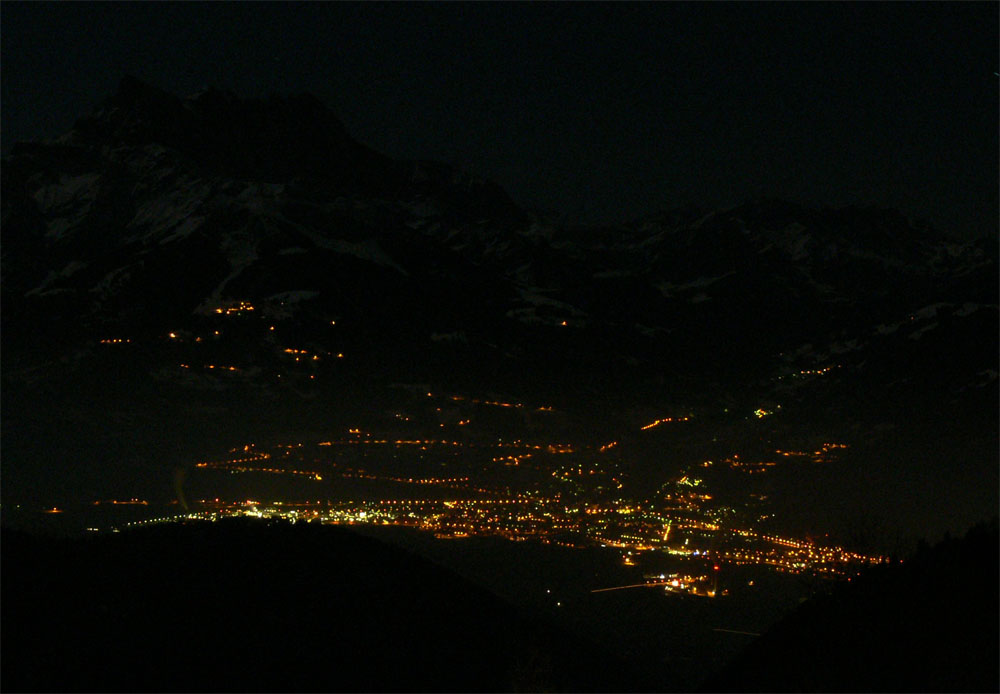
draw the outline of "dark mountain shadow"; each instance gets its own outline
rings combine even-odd
[[[3,685],[4,691],[591,691],[656,689],[655,685],[636,676],[628,666],[534,616],[521,613],[502,599],[421,558],[342,529],[306,524],[232,519],[215,523],[202,522],[72,540],[47,539],[4,530]]]
[[[721,675],[706,682],[703,691],[972,692],[994,692],[1000,689],[1000,644],[998,618],[998,529],[996,517],[990,522],[976,525],[961,539],[946,539],[932,548],[923,545],[912,558],[903,563],[872,570],[829,592],[810,599],[746,649]]]

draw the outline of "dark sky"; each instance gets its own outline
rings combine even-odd
[[[359,140],[393,157],[441,159],[501,183],[517,201],[582,222],[622,221],[685,202],[718,207],[765,195],[818,204],[871,204],[894,207],[964,239],[996,233],[998,216],[998,3],[554,3],[392,3],[2,3],[2,131],[4,152],[14,141],[59,135],[114,90],[122,74],[130,73],[176,94],[187,95],[209,84],[249,96],[310,91],[330,105]]]

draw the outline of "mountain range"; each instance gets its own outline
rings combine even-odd
[[[874,442],[873,457],[899,450],[902,461],[881,483],[926,454],[942,461],[922,477],[921,495],[949,479],[973,490],[996,478],[998,314],[997,238],[960,243],[888,209],[816,209],[778,200],[756,200],[725,210],[676,209],[615,226],[572,227],[517,205],[497,184],[433,161],[395,161],[354,140],[331,111],[311,95],[247,99],[213,88],[184,99],[127,77],[116,92],[60,139],[14,145],[2,168],[2,310],[6,497],[100,487],[109,468],[147,470],[126,475],[131,485],[211,442],[300,431],[368,417],[394,404],[399,385],[504,396],[544,403],[570,413],[578,436],[598,438],[671,406],[701,413],[781,404],[788,415],[782,427],[812,434],[846,432],[856,441]],[[996,499],[994,495],[976,496],[975,509]]]

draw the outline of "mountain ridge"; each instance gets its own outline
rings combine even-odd
[[[765,403],[785,403],[784,418],[815,432],[845,431],[877,440],[877,432],[932,428],[939,407],[953,408],[946,439],[962,442],[964,428],[995,438],[998,303],[996,241],[958,244],[891,211],[853,208],[829,210],[770,200],[709,212],[689,208],[611,227],[564,227],[518,208],[499,188],[439,163],[391,161],[353,141],[314,98],[239,99],[213,90],[185,100],[130,83],[77,132],[53,142],[16,147],[2,168],[2,313],[5,388],[25,401],[48,407],[44,393],[79,391],[112,410],[139,392],[150,399],[149,427],[196,402],[234,412],[235,440],[278,426],[270,413],[287,407],[286,419],[323,427],[325,407],[355,421],[394,399],[392,384],[428,384],[431,391],[488,392],[555,405],[573,414],[580,436],[613,435],[638,415],[681,406],[709,414],[725,407],[753,412]],[[161,117],[165,138],[135,131],[145,121],[127,109],[136,103],[196,121],[194,136]],[[64,407],[77,409],[101,441],[114,426],[103,413],[64,392]],[[234,111],[246,110],[232,136],[202,153],[195,148]],[[289,170],[312,137],[293,125],[318,122],[332,141]],[[259,158],[246,146],[275,133],[295,146],[265,148]],[[5,398],[5,423],[42,415],[19,412]],[[349,152],[325,179],[322,163],[339,151]],[[302,111],[272,132],[266,118]],[[4,456],[27,470],[37,454]],[[296,363],[288,350],[307,350],[319,359]],[[197,126],[196,104],[215,114]],[[350,168],[351,156],[365,160],[359,173]]]
[[[220,300],[258,300],[287,291],[316,291],[293,266],[311,252],[319,253],[359,281],[366,272],[392,285],[391,271],[411,280],[410,290],[438,276],[437,301],[477,276],[496,289],[479,297],[482,303],[502,310],[503,320],[536,327],[606,323],[606,329],[670,332],[669,315],[684,319],[691,310],[711,314],[719,301],[751,301],[737,313],[755,312],[768,322],[789,311],[812,332],[830,329],[815,317],[832,310],[840,321],[860,311],[873,326],[942,299],[966,298],[996,275],[995,242],[956,244],[890,210],[853,208],[820,210],[775,200],[758,201],[700,215],[686,209],[640,223],[580,232],[580,239],[519,209],[498,186],[432,162],[395,162],[354,141],[334,114],[312,95],[245,100],[212,88],[184,100],[126,76],[118,91],[56,143],[17,146],[4,165],[4,315],[15,318],[39,303],[66,304],[58,314],[115,322],[131,295],[156,305],[166,313],[188,312]],[[276,273],[285,280],[246,283],[247,276]],[[727,310],[709,321],[716,327],[737,319]],[[167,306],[152,299],[166,288],[174,296]],[[989,289],[974,298],[992,304]],[[458,324],[470,316],[442,317]]]

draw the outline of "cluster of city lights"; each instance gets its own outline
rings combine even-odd
[[[240,301],[237,303],[226,306],[219,306],[214,309],[214,313],[227,316],[238,315],[245,313],[254,311],[255,307],[247,301]]]
[[[522,403],[511,403],[493,400],[486,400],[475,398],[470,398],[459,395],[452,395],[448,398],[456,402],[468,402],[474,404],[484,405],[503,408],[525,409],[527,407]],[[541,406],[533,409],[543,412],[553,412],[554,408],[550,406]],[[433,393],[427,393],[427,397],[433,397]]]
[[[689,416],[682,417],[669,417],[656,420],[646,425],[641,427],[641,430],[647,430],[658,426],[665,423],[690,421],[691,417]]]
[[[803,369],[798,372],[776,377],[780,380],[787,378],[798,378],[804,376],[820,376],[825,375],[836,369],[841,368],[841,365],[833,365],[816,369]]]
[[[692,562],[686,571],[650,577],[644,585],[662,587],[666,592],[708,596],[717,595],[719,566],[756,565],[786,572],[846,576],[860,565],[884,560],[833,547],[759,531],[768,509],[762,508],[764,497],[737,502],[715,500],[713,481],[728,468],[753,475],[777,466],[776,460],[802,458],[824,461],[847,444],[808,445],[813,451],[775,449],[775,460],[747,460],[738,454],[718,459],[726,467],[696,476],[690,470],[713,467],[711,460],[691,464],[687,471],[670,477],[653,497],[635,498],[622,491],[632,481],[621,447],[612,455],[599,455],[620,446],[619,440],[585,445],[476,436],[467,412],[452,416],[438,407],[436,431],[442,417],[463,428],[464,441],[401,434],[408,429],[367,431],[356,425],[321,443],[283,443],[264,450],[250,443],[233,449],[225,460],[196,462],[194,468],[237,474],[290,475],[320,482],[327,478],[327,485],[302,484],[302,489],[359,490],[362,500],[272,501],[245,499],[238,501],[203,500],[197,513],[161,517],[129,525],[241,516],[334,524],[398,525],[425,530],[444,540],[493,535],[513,541],[535,540],[567,547],[604,547],[620,553],[622,564],[642,570],[649,556],[669,555],[671,562]],[[553,411],[551,407],[528,407],[522,402],[439,394],[437,398],[480,406],[529,411]],[[297,361],[318,362],[321,356],[297,347],[279,347],[280,353]],[[643,432],[668,423],[691,421],[692,415],[656,419],[640,428]],[[214,311],[226,315],[255,310],[248,302]],[[760,420],[781,408],[759,408],[752,413]],[[202,369],[237,371],[237,367],[207,364]],[[96,504],[144,504],[143,500],[96,502]],[[411,422],[410,415],[396,411],[392,419]],[[801,373],[818,376],[835,367]],[[716,568],[709,574],[702,571],[706,562]],[[348,486],[344,478],[362,480]],[[431,406],[445,402],[420,400]],[[418,466],[433,465],[433,472]],[[354,465],[362,457],[364,467]]]

